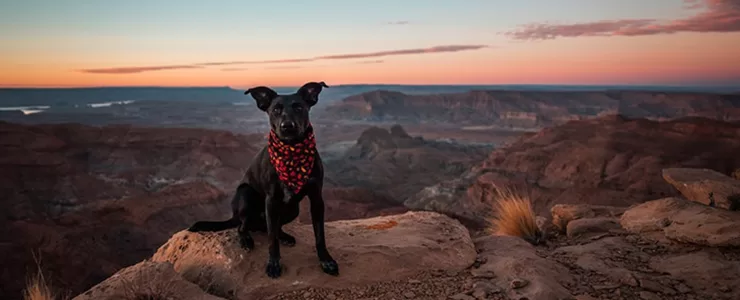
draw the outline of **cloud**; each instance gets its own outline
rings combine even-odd
[[[442,46],[438,46],[426,48],[408,49],[384,51],[376,52],[332,55],[316,57],[317,60],[322,59],[332,60],[339,59],[347,59],[364,58],[379,57],[401,55],[424,54],[434,53],[453,52],[476,50],[489,47],[485,45],[446,45]]]
[[[362,53],[356,53],[320,56],[311,58],[278,59],[274,60],[250,61],[203,62],[185,65],[155,66],[126,67],[91,69],[84,69],[79,72],[107,74],[123,74],[138,73],[152,71],[174,69],[185,69],[200,68],[210,66],[227,66],[257,64],[271,64],[292,63],[311,62],[319,60],[338,60],[347,59],[370,58],[390,56],[453,52],[468,51],[486,48],[489,46],[483,45],[444,45],[426,48],[405,49]],[[266,69],[295,69],[293,65],[285,68],[273,67]],[[381,63],[384,61],[378,60],[364,63]],[[220,70],[224,71],[234,71],[232,67]]]
[[[285,63],[308,62],[315,60],[310,58],[303,58],[299,59],[285,59],[273,60],[251,61],[239,61],[219,62],[215,62],[197,63],[192,65],[199,66],[216,66],[233,65],[256,64],[262,64]]]
[[[201,68],[201,66],[193,65],[168,65],[164,66],[150,66],[128,67],[101,68],[95,69],[83,69],[78,71],[85,73],[106,74],[128,74],[145,72],[154,71],[166,70],[183,69],[190,69]]]
[[[377,64],[384,63],[384,60],[370,60],[368,61],[361,61],[355,63],[357,64]]]
[[[228,65],[243,64],[247,62],[239,61],[233,61],[229,62],[216,62],[198,63],[193,65],[200,66],[221,66]]]
[[[596,36],[634,36],[664,34],[669,34],[681,32],[740,32],[740,1],[736,0],[684,0],[685,9],[698,10],[693,16],[671,20],[642,19],[606,20],[593,22],[570,24],[557,24],[539,23],[527,24],[516,30],[503,33],[517,40],[544,40],[565,37]]]
[[[390,25],[408,25],[409,23],[409,21],[394,21],[392,22],[388,22],[385,24]]]

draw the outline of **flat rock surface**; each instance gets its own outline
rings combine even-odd
[[[175,271],[172,264],[165,262],[158,262],[145,261],[123,269],[86,292],[72,299],[75,300],[101,300],[140,299],[181,299],[204,300],[214,300],[225,299],[205,293],[198,285],[187,281]]]
[[[623,228],[631,232],[636,233],[663,232],[667,238],[677,241],[710,246],[740,246],[740,212],[729,211],[722,209],[710,207],[680,198],[672,197],[647,202],[631,208],[622,215],[620,222]]]
[[[569,238],[584,238],[596,236],[621,229],[619,222],[619,218],[599,217],[594,218],[587,218],[579,219],[569,222],[566,228],[566,233]]]
[[[735,179],[713,170],[707,169],[681,168],[667,168],[662,171],[662,175],[665,180],[676,188],[685,197],[690,200],[707,205],[713,202],[713,206],[729,210],[740,210],[740,180]]]
[[[558,300],[572,297],[570,293],[562,284],[574,284],[573,277],[569,274],[569,270],[556,262],[538,256],[535,247],[517,237],[503,236],[488,236],[476,239],[475,243],[480,252],[480,259],[485,262],[477,269],[471,272],[474,278],[475,285],[473,293],[484,295],[490,299],[495,295],[505,295],[509,299]]]
[[[297,238],[297,244],[293,247],[281,246],[283,273],[279,279],[269,279],[264,272],[268,250],[265,235],[254,233],[255,249],[249,252],[239,247],[236,230],[211,233],[193,233],[185,231],[176,234],[153,255],[152,261],[170,261],[185,278],[218,295],[234,295],[239,299],[259,299],[268,295],[308,288],[344,288],[384,281],[402,280],[429,270],[460,272],[475,262],[476,252],[467,230],[457,221],[443,215],[431,212],[410,212],[405,214],[359,220],[326,222],[326,238],[329,251],[340,266],[340,276],[334,277],[323,273],[319,266],[314,246],[313,232],[310,225],[286,225],[285,230]]]
[[[254,235],[258,242],[257,248],[250,253],[239,248],[234,230],[217,233],[178,233],[149,261],[142,262],[117,274],[76,299],[103,299],[137,290],[147,291],[154,287],[166,292],[173,286],[187,296],[178,299],[269,299],[278,300],[363,299],[505,300],[518,299],[541,300],[604,299],[625,300],[645,299],[700,300],[740,300],[740,292],[735,283],[740,276],[740,247],[716,247],[682,242],[667,238],[653,239],[653,231],[634,232],[610,230],[598,235],[572,239],[557,231],[549,237],[546,244],[534,246],[516,237],[492,236],[482,232],[473,232],[474,239],[453,220],[435,213],[413,212],[404,214],[356,221],[329,222],[327,226],[329,248],[340,264],[340,277],[332,277],[321,272],[317,264],[309,225],[292,225],[285,229],[298,237],[298,244],[293,248],[283,247],[284,276],[276,280],[269,279],[262,273],[267,254],[263,235]],[[668,206],[667,211],[680,211],[680,206]],[[702,206],[684,199],[680,199],[686,204]],[[162,276],[150,270],[162,270]],[[713,210],[734,213],[720,209]]]
[[[664,257],[654,257],[649,262],[650,267],[655,270],[669,275],[675,279],[685,282],[687,285],[705,295],[705,298],[720,299],[740,299],[740,288],[737,284],[740,277],[740,261],[725,259],[722,252],[709,250],[707,251],[673,255]]]
[[[670,240],[658,241],[639,235],[620,235],[603,237],[584,244],[575,244],[560,246],[540,254],[546,255],[548,261],[556,262],[566,267],[576,284],[566,286],[573,295],[578,295],[577,299],[619,299],[623,300],[644,299],[661,299],[692,300],[707,299],[728,300],[740,299],[740,289],[736,289],[733,284],[740,275],[740,252],[729,248],[723,249],[697,246],[674,242]]]

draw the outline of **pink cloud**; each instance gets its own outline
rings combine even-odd
[[[557,24],[537,23],[525,25],[517,30],[503,33],[513,38],[520,40],[543,40],[564,37],[595,36],[630,36],[664,34],[668,34],[680,32],[740,32],[740,1],[736,0],[684,0],[685,8],[700,11],[689,17],[672,20],[641,19],[607,20],[593,22],[570,24]]]
[[[308,58],[301,59],[283,59],[273,60],[251,61],[241,61],[219,62],[214,62],[198,63],[193,65],[200,66],[216,66],[231,65],[254,64],[261,64],[284,63],[308,62],[315,60]]]
[[[408,25],[409,23],[409,21],[394,21],[392,22],[388,22],[385,24],[390,25]]]
[[[201,68],[200,66],[194,65],[169,65],[165,66],[148,66],[126,67],[103,68],[93,69],[84,69],[79,71],[85,73],[108,74],[128,74],[145,72],[154,71],[166,70],[183,69],[188,69]]]
[[[377,64],[384,63],[384,61],[382,60],[371,60],[367,61],[361,61],[355,63],[357,64]]]
[[[198,63],[193,65],[200,66],[222,66],[226,65],[243,64],[247,62],[239,61],[233,61],[229,62],[216,62]]]
[[[186,65],[156,66],[146,66],[87,69],[80,70],[80,72],[105,74],[123,74],[138,73],[152,71],[174,69],[183,69],[200,68],[210,66],[223,66],[238,65],[261,64],[272,64],[293,63],[310,62],[320,60],[336,60],[347,59],[370,58],[400,55],[413,55],[434,53],[455,52],[475,50],[489,47],[485,45],[444,45],[426,48],[406,49],[373,52],[333,55],[329,55],[310,58],[300,58],[252,61],[234,61],[197,63]],[[381,63],[384,61],[378,60],[367,62],[358,62],[361,63]],[[285,68],[275,67],[269,69],[291,69],[296,67],[290,66]],[[231,67],[221,71],[233,71]]]
[[[408,49],[384,51],[377,52],[361,53],[350,54],[332,55],[317,57],[314,59],[346,59],[365,58],[389,56],[401,55],[424,54],[432,53],[453,52],[472,50],[476,50],[489,47],[485,45],[445,45],[441,46],[438,46],[426,48]]]

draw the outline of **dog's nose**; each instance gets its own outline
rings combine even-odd
[[[282,121],[280,125],[282,130],[291,130],[296,128],[296,126],[295,122],[291,121]]]

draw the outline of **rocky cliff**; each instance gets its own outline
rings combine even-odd
[[[0,277],[2,298],[14,298],[24,283],[26,267],[33,264],[32,253],[40,257],[44,265],[59,279],[58,284],[73,291],[79,291],[105,278],[120,268],[146,257],[173,233],[201,218],[220,218],[228,215],[228,191],[238,180],[257,149],[262,137],[199,129],[149,128],[125,126],[94,127],[72,124],[26,126],[2,122],[0,126],[0,181],[2,244],[3,269]]]
[[[490,210],[492,198],[491,189],[495,186],[513,186],[530,195],[538,212],[546,211],[555,203],[581,203],[624,206],[659,197],[676,196],[678,192],[662,179],[662,169],[672,167],[708,168],[723,174],[731,174],[740,164],[740,124],[700,118],[687,118],[670,121],[653,121],[642,119],[632,119],[621,116],[605,116],[595,119],[569,122],[553,128],[545,129],[534,135],[527,135],[505,147],[495,150],[484,162],[468,171],[458,178],[428,187],[405,201],[406,206],[412,209],[424,209],[440,211],[482,222]]]
[[[0,271],[0,299],[16,298],[25,283],[25,272],[32,269],[34,254],[39,257],[58,286],[73,292],[79,292],[106,278],[122,267],[139,261],[150,255],[174,233],[185,228],[197,220],[226,218],[230,216],[229,196],[258,149],[264,145],[264,135],[240,135],[224,131],[184,128],[152,128],[122,125],[96,127],[77,124],[27,125],[0,122],[0,242],[0,254],[3,267]],[[370,217],[407,211],[398,201],[361,188],[335,186],[325,189],[327,221]],[[308,210],[304,208],[300,220],[309,221]]]
[[[594,117],[605,114],[619,114],[635,118],[674,118],[690,116],[700,116],[722,120],[740,120],[740,96],[733,94],[724,95],[720,94],[672,92],[667,93],[630,91],[586,91],[582,92],[568,91],[524,91],[482,90],[459,93],[424,95],[412,95],[396,92],[379,90],[351,96],[327,108],[327,113],[336,118],[359,120],[392,121],[415,123],[421,122],[458,124],[463,125],[495,125],[504,127],[535,128],[560,124],[568,121]]]
[[[727,300],[740,298],[740,290],[735,285],[740,269],[740,232],[732,230],[740,225],[740,212],[711,207],[681,196],[656,199],[628,207],[595,206],[586,204],[558,205],[542,216],[553,221],[540,224],[548,242],[534,246],[519,237],[470,233],[459,222],[438,213],[416,212],[359,220],[330,222],[326,224],[328,247],[340,265],[340,273],[337,277],[324,274],[320,269],[313,249],[312,230],[309,225],[289,224],[285,230],[299,238],[295,246],[281,248],[284,273],[279,279],[268,279],[263,269],[267,256],[267,245],[264,234],[255,235],[257,246],[252,252],[239,248],[236,230],[213,233],[178,232],[149,259],[126,268],[73,299],[274,299],[288,300],[329,299],[406,299],[507,300],[511,299],[556,300],[630,299]],[[712,186],[733,185],[738,183],[730,178],[707,177],[703,181]],[[673,175],[689,177],[705,171],[689,169],[670,169]],[[690,197],[703,188],[690,186],[681,192]]]
[[[326,163],[327,169],[326,181],[332,185],[356,187],[366,189],[382,195],[400,204],[405,199],[427,186],[456,177],[483,159],[491,148],[487,146],[477,146],[426,140],[420,137],[411,137],[400,124],[388,128],[372,127],[362,132],[354,145],[347,150],[343,157]]]

